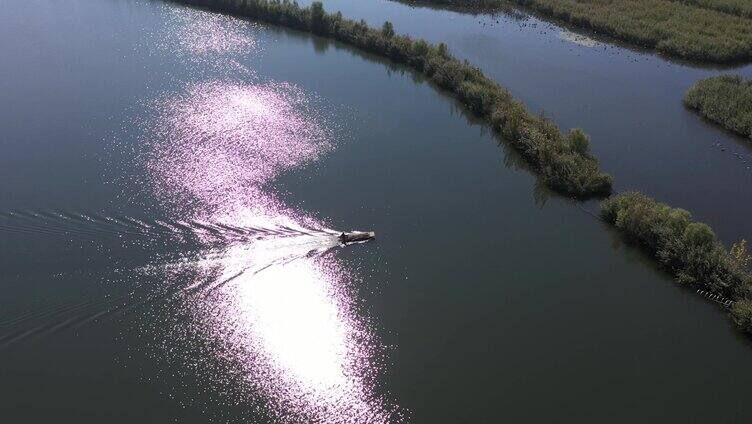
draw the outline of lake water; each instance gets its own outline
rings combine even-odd
[[[132,0],[9,1],[0,17],[0,147],[0,410],[7,422],[359,422],[745,422],[752,411],[745,389],[752,382],[751,347],[716,306],[681,288],[599,221],[566,199],[549,195],[516,157],[455,103],[418,76],[369,55],[309,35],[156,2]],[[593,136],[593,148],[620,188],[635,187],[693,211],[728,240],[750,234],[745,217],[752,205],[745,191],[750,175],[739,158],[751,155],[745,142],[715,129],[680,107],[681,92],[697,78],[719,72],[673,64],[649,54],[595,44],[528,19],[478,17],[378,1],[326,2],[326,6],[375,23],[388,19],[400,30],[447,43],[457,55],[471,59],[535,110],[544,109],[563,127],[580,126]],[[350,229],[377,231],[377,241],[340,247],[335,235]]]

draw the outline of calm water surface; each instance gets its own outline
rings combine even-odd
[[[295,32],[153,2],[128,0],[10,1],[0,16],[0,141],[4,153],[0,158],[0,411],[7,422],[75,421],[80,422],[428,422],[746,422],[752,411],[745,391],[752,379],[750,342],[740,337],[717,308],[678,287],[591,216],[561,198],[547,196],[513,153],[500,149],[486,129],[416,75],[340,45]],[[544,105],[562,125],[581,125],[593,135],[595,148],[617,180],[682,199],[681,189],[715,172],[718,203],[707,204],[688,186],[684,201],[727,233],[738,218],[721,214],[724,203],[745,209],[744,174],[727,154],[745,145],[729,143],[726,151],[700,148],[701,132],[726,140],[726,136],[681,112],[693,137],[682,141],[675,117],[634,125],[635,113],[646,116],[602,69],[626,58],[611,49],[584,48],[545,34],[538,36],[515,20],[493,30],[515,35],[502,44],[474,18],[380,2],[339,3],[351,16],[390,20],[421,35],[446,38],[457,52],[505,74],[494,75],[534,108]],[[338,230],[375,229],[378,241],[344,248],[335,241]],[[663,66],[686,77],[707,73],[627,52],[645,69]],[[651,93],[667,108],[667,85],[680,90],[654,69],[642,81],[656,78]],[[574,85],[589,83],[610,86],[613,109],[586,100],[608,95],[594,85],[573,98]],[[702,157],[705,161],[684,172],[681,156]],[[604,118],[619,109],[631,124]],[[659,160],[655,152],[675,143],[675,151]],[[509,55],[510,68],[499,66],[493,55]],[[733,172],[740,172],[734,184],[718,184]],[[622,70],[623,79],[638,81],[634,70]],[[664,133],[650,142],[640,132]],[[512,54],[516,41],[530,46]],[[551,67],[533,72],[537,60]]]

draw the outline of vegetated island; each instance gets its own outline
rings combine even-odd
[[[613,196],[603,201],[601,205],[601,215],[605,221],[615,226],[626,238],[635,242],[654,257],[664,267],[672,273],[680,284],[694,288],[706,290],[732,300],[731,315],[736,324],[747,332],[752,333],[752,276],[749,271],[750,259],[745,240],[735,243],[728,251],[722,244],[708,225],[693,221],[688,211],[670,207],[638,192],[628,192]]]
[[[416,40],[404,35],[396,35],[391,23],[387,22],[379,29],[369,27],[365,22],[346,19],[340,13],[330,14],[325,12],[320,2],[315,2],[309,7],[302,7],[294,2],[274,0],[175,0],[180,2],[311,32],[321,36],[331,38],[408,66],[429,78],[433,83],[446,90],[473,112],[490,123],[493,128],[515,147],[549,187],[566,195],[581,198],[609,195],[613,177],[601,171],[597,160],[589,151],[589,139],[582,131],[575,129],[565,135],[549,120],[532,114],[505,89],[487,77],[477,68],[452,56],[444,44],[434,45],[420,39]]]
[[[325,36],[407,65],[429,77],[435,84],[447,90],[471,110],[485,118],[497,133],[514,145],[552,188],[567,195],[585,197],[610,193],[613,178],[599,170],[597,160],[588,153],[589,140],[582,131],[575,129],[564,136],[551,121],[531,114],[503,88],[483,75],[480,70],[451,56],[444,44],[435,45],[394,33],[392,25],[387,21],[381,29],[370,28],[363,20],[358,22],[343,18],[341,13],[327,14],[319,1],[306,8],[285,0],[170,0],[243,17],[259,20]],[[706,224],[692,222],[688,212],[659,203],[640,193],[630,192],[603,200],[601,211],[603,219],[617,228],[624,236],[637,242],[670,270],[683,284],[706,288],[716,294],[733,299],[732,318],[742,328],[752,334],[752,284],[748,269],[750,258],[744,241],[734,245],[729,253]]]
[[[694,84],[686,93],[684,99],[685,105],[691,109],[696,111],[704,117],[719,124],[729,130],[747,137],[752,138],[752,80],[746,80],[740,76],[728,75],[724,75],[701,80]]]
[[[745,0],[549,0],[395,0],[408,4],[445,6],[465,10],[489,11],[508,8],[510,3],[527,8],[545,17],[560,20],[569,24],[615,38],[640,47],[651,48],[672,57],[695,61],[719,63],[736,63],[752,61],[752,2]]]

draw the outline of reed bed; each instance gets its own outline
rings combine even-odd
[[[731,131],[752,139],[752,80],[745,80],[742,76],[724,75],[701,80],[694,84],[686,93],[684,99],[685,105],[699,114]]]

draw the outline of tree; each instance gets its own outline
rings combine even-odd
[[[568,135],[569,143],[571,150],[575,152],[580,154],[584,154],[588,152],[590,141],[589,143],[589,138],[582,130],[578,129],[572,129]]]
[[[324,10],[323,5],[320,1],[314,1],[311,6],[311,30],[315,33],[320,34],[324,34],[325,24],[325,18],[326,14]]]
[[[382,27],[382,31],[381,32],[384,37],[388,38],[392,38],[395,34],[395,32],[392,23],[388,21],[385,21]]]
[[[731,262],[736,269],[740,271],[744,271],[749,268],[750,260],[752,259],[747,249],[747,241],[743,239],[738,242],[733,244],[730,250],[729,254],[729,258]]]
[[[743,299],[733,303],[731,310],[731,314],[733,319],[737,325],[748,332],[752,332],[752,300],[747,299]]]
[[[683,235],[684,243],[687,248],[696,247],[706,247],[713,243],[715,239],[715,234],[709,226],[703,223],[694,222],[688,225],[685,230]]]

